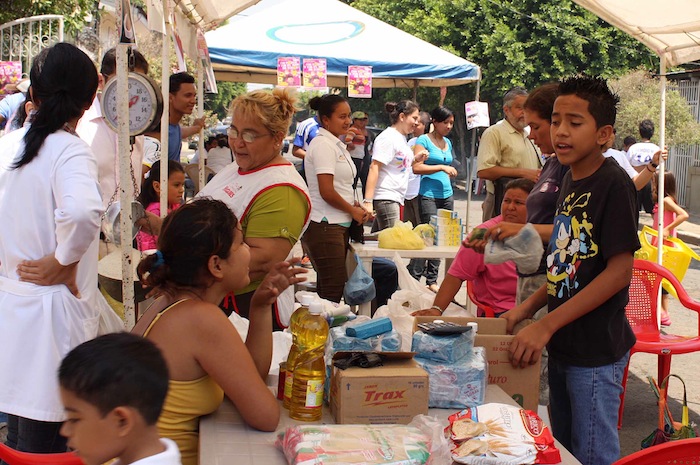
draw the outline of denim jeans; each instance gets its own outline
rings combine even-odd
[[[414,279],[420,280],[421,276],[425,276],[427,285],[429,285],[437,283],[438,274],[440,263],[440,259],[432,259],[428,260],[422,259],[411,259],[408,266],[409,272]],[[420,202],[420,214],[421,224],[428,224],[432,215],[436,215],[439,208],[453,210],[454,206],[454,200],[452,196],[445,199],[441,199],[419,196]]]
[[[10,414],[8,417],[8,430],[6,444],[10,448],[24,452],[41,453],[58,453],[67,451],[67,440],[59,434],[62,422],[44,422],[16,416]],[[0,465],[6,465],[5,461],[0,461]]]
[[[317,293],[322,298],[334,302],[340,302],[348,277],[346,267],[346,254],[349,247],[349,228],[336,224],[330,224],[326,222],[319,223],[311,221],[302,238],[302,244],[304,251],[308,256],[317,274]]]
[[[620,458],[620,450],[617,424],[623,373],[629,359],[629,352],[613,364],[596,367],[582,367],[563,364],[550,356],[549,363],[550,406],[553,434],[583,465],[609,465]]]
[[[400,206],[398,202],[387,200],[373,200],[373,206],[375,210],[376,217],[372,229],[373,232],[380,231],[394,226],[394,225],[400,218]]]

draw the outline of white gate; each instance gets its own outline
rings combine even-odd
[[[33,58],[43,49],[63,40],[64,30],[64,21],[62,15],[41,15],[16,20],[0,25],[0,61],[21,61],[23,72],[28,74]]]

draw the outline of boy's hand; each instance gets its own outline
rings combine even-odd
[[[664,149],[658,151],[653,155],[652,159],[652,163],[658,165],[660,161],[660,157],[663,157],[663,160],[666,161],[668,157],[668,152],[667,147],[664,147]]]
[[[525,327],[516,334],[509,349],[509,354],[513,368],[523,368],[529,365],[535,364],[540,358],[543,349],[549,340],[551,335],[539,321]]]
[[[505,319],[507,322],[506,334],[512,334],[515,326],[522,321],[529,317],[521,305],[519,305],[506,312],[502,313],[499,317]]]
[[[423,309],[415,311],[411,313],[411,316],[441,316],[442,314],[436,309],[431,308],[429,309]]]

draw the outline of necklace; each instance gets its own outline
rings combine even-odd
[[[62,129],[70,134],[74,136],[79,137],[74,127],[71,127],[67,122],[63,125]]]
[[[430,133],[429,136],[433,142],[436,147],[443,151],[445,150],[447,146],[446,142],[444,138],[441,138],[439,142],[437,138],[434,134],[435,133]]]

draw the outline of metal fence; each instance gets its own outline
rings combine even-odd
[[[32,59],[43,49],[63,40],[64,32],[64,20],[62,15],[41,15],[16,20],[0,25],[0,61],[22,61],[22,69],[26,74],[30,70]]]
[[[690,185],[688,171],[691,166],[700,166],[700,145],[695,144],[691,145],[684,144],[673,146],[669,149],[668,166],[675,174],[678,200],[679,205],[687,206],[690,198]],[[690,110],[696,121],[700,122],[700,80],[681,80],[669,85],[669,87],[677,89],[689,104]]]

